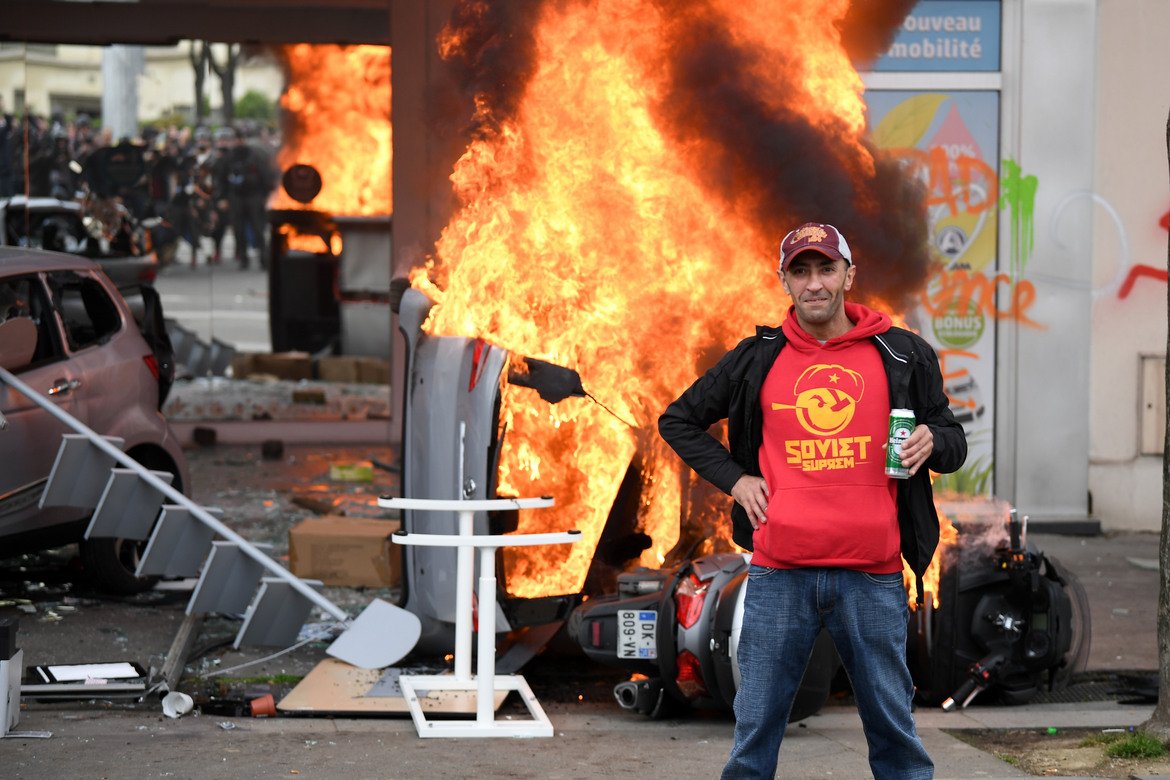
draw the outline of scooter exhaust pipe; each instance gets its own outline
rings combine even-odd
[[[643,714],[648,714],[656,708],[661,697],[662,689],[661,681],[656,679],[642,679],[636,680],[624,681],[615,685],[613,693],[618,704],[624,709],[637,711]]]

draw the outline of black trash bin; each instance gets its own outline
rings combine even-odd
[[[332,253],[337,229],[331,217],[321,212],[306,210],[273,210],[269,215],[271,231],[272,261],[269,270],[269,311],[272,348],[273,352],[302,351],[314,353],[335,351],[340,338],[340,311],[338,285],[339,258]],[[290,247],[290,242],[297,244],[296,236],[313,238],[320,237],[320,243],[312,239],[309,244],[320,244],[321,251]]]

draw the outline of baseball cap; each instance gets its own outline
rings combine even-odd
[[[805,251],[816,251],[831,258],[844,260],[848,265],[852,264],[851,251],[844,236],[834,227],[827,224],[808,222],[789,232],[782,241],[780,247],[780,271],[784,271],[792,258]]]

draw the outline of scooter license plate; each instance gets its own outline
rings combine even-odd
[[[617,612],[618,626],[617,657],[624,659],[657,659],[656,635],[657,631],[657,612],[653,610],[620,610]]]

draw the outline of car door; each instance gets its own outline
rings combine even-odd
[[[58,449],[61,435],[69,431],[66,425],[23,394],[0,382],[0,410],[8,424],[0,432],[0,531],[28,515],[39,499],[41,485],[49,473]],[[72,414],[76,411],[77,401],[74,390],[80,380],[76,367],[67,359],[58,320],[54,314],[43,276],[39,274],[25,274],[0,279],[0,317],[21,316],[30,318],[36,326],[37,342],[31,363],[12,371],[18,379],[39,393],[48,396],[61,409]]]
[[[73,415],[97,433],[108,434],[114,431],[127,408],[153,408],[153,395],[149,404],[143,404],[143,392],[157,392],[143,359],[149,352],[140,341],[132,319],[115,300],[96,270],[53,272],[45,275],[61,325],[72,371],[53,378],[54,388],[72,395]]]

